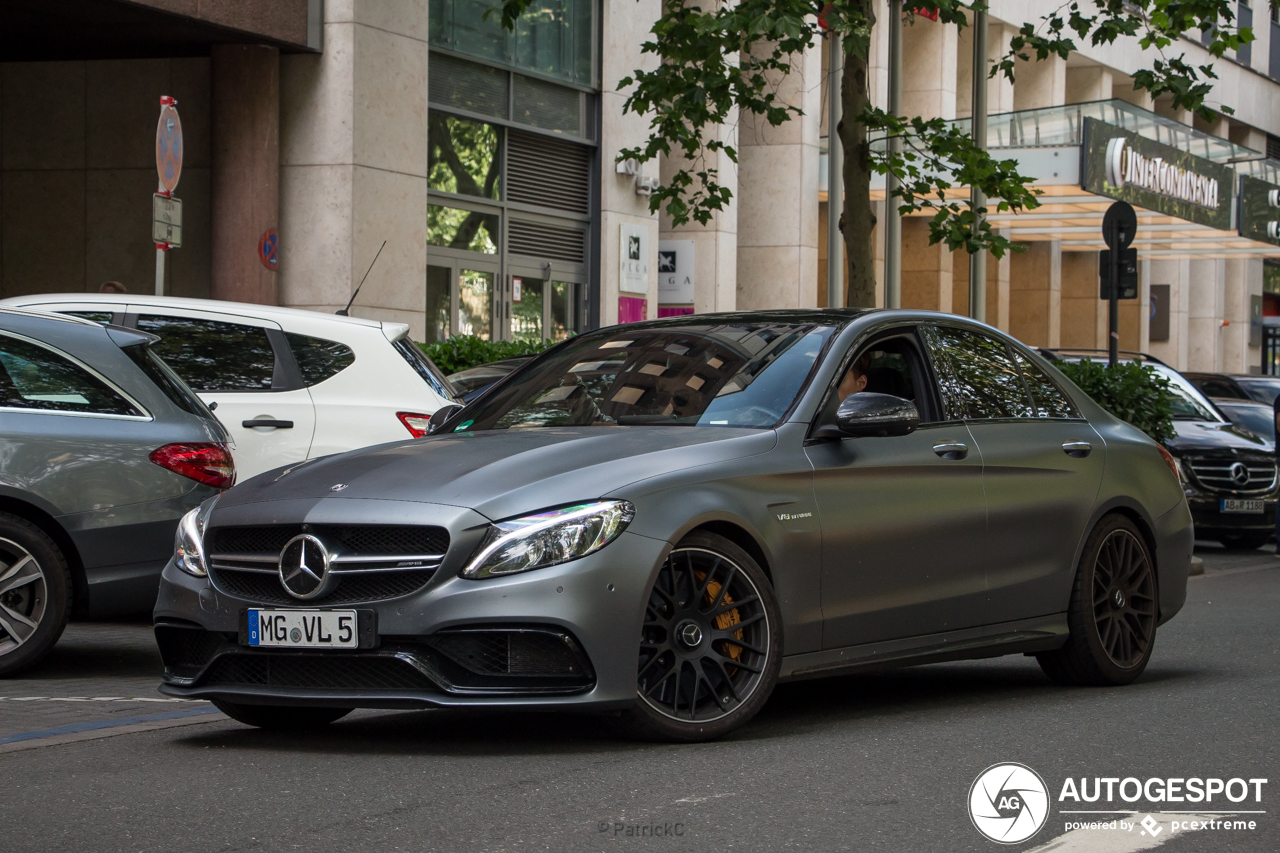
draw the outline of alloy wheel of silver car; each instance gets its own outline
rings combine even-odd
[[[45,573],[40,563],[33,554],[20,544],[10,539],[0,537],[0,655],[9,654],[25,643],[35,634],[45,614],[49,597]]]
[[[1141,542],[1127,529],[1121,528],[1110,532],[1103,541],[1095,565],[1093,584],[1093,610],[1099,636],[1106,654],[1116,666],[1127,669],[1135,666],[1145,658],[1153,638],[1156,618],[1155,584],[1151,563]]]
[[[708,723],[727,717],[751,699],[763,680],[771,642],[769,616],[758,588],[744,569],[726,556],[702,547],[681,547],[672,552],[660,570],[647,603],[640,647],[638,690],[641,699],[656,712],[674,721]]]

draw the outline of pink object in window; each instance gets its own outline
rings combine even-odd
[[[639,297],[620,296],[618,303],[618,323],[628,323],[642,321],[647,318],[647,299]]]
[[[658,309],[658,318],[676,316],[689,315],[694,313],[694,308],[689,306],[662,306],[660,305]]]

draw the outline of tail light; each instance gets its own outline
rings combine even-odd
[[[408,412],[397,412],[396,416],[414,438],[420,438],[425,437],[428,433],[428,427],[431,416],[427,414]]]
[[[1177,461],[1172,455],[1164,446],[1157,444],[1157,448],[1160,453],[1162,458],[1180,484],[1182,479]]]
[[[173,443],[158,448],[149,455],[150,461],[168,470],[206,485],[221,489],[229,489],[235,483],[235,466],[230,452],[225,445],[217,443]]]

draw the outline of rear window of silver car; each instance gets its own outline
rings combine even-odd
[[[71,412],[89,414],[146,417],[144,412],[100,379],[67,358],[44,346],[7,335],[0,335],[0,405],[8,408]]]
[[[618,426],[647,425],[769,427],[780,421],[805,385],[834,328],[815,324],[747,323],[624,328],[582,336],[533,362],[505,386],[483,398],[454,431],[569,426]]]

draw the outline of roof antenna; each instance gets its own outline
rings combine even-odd
[[[349,316],[349,310],[360,290],[364,282],[371,271],[387,241],[385,239],[382,244],[361,281],[352,295],[346,307],[335,312],[339,316]]]

